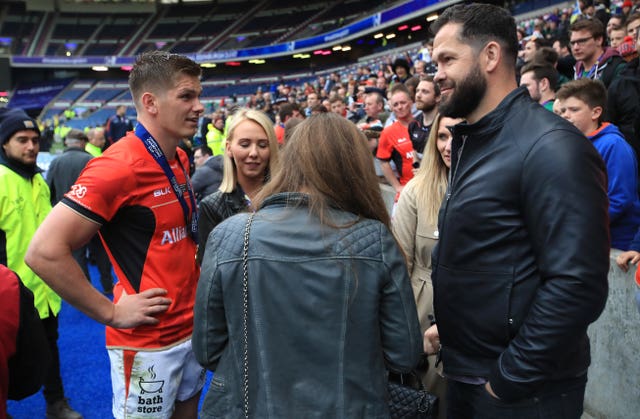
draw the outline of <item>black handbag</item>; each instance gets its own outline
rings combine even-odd
[[[425,390],[421,381],[415,373],[396,376],[390,374],[388,385],[390,416],[391,419],[436,419],[438,411],[438,397],[435,395]]]

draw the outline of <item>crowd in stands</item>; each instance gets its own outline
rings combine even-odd
[[[567,105],[575,96],[598,113],[585,128],[576,125],[601,153],[609,171],[610,220],[614,247],[623,250],[639,250],[630,244],[640,224],[640,204],[638,200],[637,161],[640,154],[640,74],[636,44],[640,25],[640,8],[627,0],[619,7],[586,1],[574,8],[560,9],[535,19],[519,22],[520,51],[517,64],[520,85],[527,87],[532,98],[550,111],[554,111],[575,124],[575,118],[568,115],[576,109]],[[437,69],[431,61],[431,41],[426,40],[421,49],[367,63],[349,67],[300,85],[279,84],[269,91],[260,89],[241,106],[264,111],[273,121],[280,146],[286,142],[287,131],[293,128],[298,121],[318,112],[335,112],[353,122],[367,135],[381,181],[393,186],[398,196],[419,166],[424,144],[435,116],[439,91],[432,77]],[[194,146],[206,143],[216,156],[224,152],[225,122],[236,106],[225,106],[214,110],[202,119],[200,131],[194,139]],[[558,90],[564,86],[564,97],[557,97]],[[403,104],[409,104],[411,113],[401,109]],[[592,80],[581,84],[574,80]],[[598,94],[589,95],[595,88]]]
[[[439,93],[432,77],[437,69],[431,58],[432,40],[427,39],[420,46],[394,56],[390,55],[364,61],[299,83],[284,81],[262,86],[241,101],[234,95],[221,99],[219,104],[209,104],[208,109],[200,119],[198,131],[192,139],[185,140],[184,147],[189,153],[203,145],[208,146],[199,152],[207,157],[223,155],[231,114],[240,107],[263,111],[273,122],[278,142],[282,146],[286,141],[287,134],[301,119],[323,111],[337,113],[355,123],[367,136],[380,180],[393,186],[398,195],[418,167],[426,139],[435,116]],[[640,72],[636,45],[640,16],[640,2],[633,4],[628,0],[619,4],[582,0],[573,7],[556,10],[533,19],[519,21],[517,29],[520,45],[517,64],[519,83],[527,88],[532,98],[549,110],[560,114],[560,100],[556,100],[556,91],[572,80],[585,78],[601,81],[607,94],[596,129],[600,129],[602,124],[609,123],[634,151],[634,160],[627,170],[637,170],[637,159],[640,154],[640,86]],[[134,127],[123,106],[119,106],[115,114],[105,122],[107,147]],[[52,137],[63,138],[68,128],[61,122],[52,134],[51,123],[41,127],[47,148],[53,142]],[[613,242],[623,250],[630,250],[629,231],[637,229],[638,220],[630,223],[623,242]],[[411,147],[407,149],[389,145],[405,137],[410,140]],[[399,101],[409,105],[410,113],[398,116]],[[623,213],[635,205],[623,204]],[[389,134],[392,124],[395,132],[390,140]],[[631,218],[640,220],[640,214],[632,214]],[[74,117],[66,112],[62,119]],[[635,176],[620,176],[624,179]]]

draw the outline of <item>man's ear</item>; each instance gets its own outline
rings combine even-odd
[[[548,79],[544,77],[539,81],[540,88],[541,86],[540,91],[546,91],[550,89],[550,84]]]
[[[597,37],[594,37],[594,39],[598,45],[599,46],[604,48],[604,38],[601,36]]]
[[[495,41],[492,41],[485,45],[481,54],[484,58],[485,62],[485,71],[489,73],[494,72],[498,67],[502,60],[502,48],[499,43]]]
[[[157,100],[156,96],[152,93],[148,92],[144,92],[140,100],[142,106],[149,114],[153,115],[157,114]]]
[[[603,109],[601,106],[597,106],[591,109],[591,119],[594,121],[598,121],[601,117],[603,113]]]

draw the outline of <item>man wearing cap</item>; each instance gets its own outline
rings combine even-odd
[[[37,122],[21,111],[9,110],[0,117],[0,191],[0,262],[17,273],[24,283],[34,293],[34,303],[42,322],[52,354],[52,359],[45,377],[44,396],[47,403],[47,418],[82,419],[81,415],[70,407],[65,397],[62,383],[57,342],[58,334],[58,316],[61,306],[61,298],[45,284],[26,264],[24,260],[28,245],[37,228],[51,210],[50,191],[36,164],[39,149],[40,133]]]

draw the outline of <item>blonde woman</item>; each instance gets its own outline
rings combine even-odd
[[[204,253],[208,236],[215,226],[227,218],[245,210],[255,210],[251,203],[256,194],[268,179],[273,168],[278,164],[278,145],[272,122],[263,112],[251,109],[242,109],[233,114],[225,147],[223,167],[223,179],[218,191],[208,196],[201,201],[199,208],[199,226],[198,230],[199,242],[197,257],[199,263]]]
[[[438,213],[447,189],[449,168],[451,164],[451,133],[447,127],[457,124],[462,120],[437,115],[431,129],[421,165],[413,179],[408,182],[400,195],[392,222],[394,233],[407,258],[407,265],[416,302],[421,329],[423,333],[431,324],[433,317],[433,290],[431,280],[431,253],[437,242],[439,235],[437,224]],[[437,374],[435,367],[435,357],[429,357],[430,368],[423,380],[427,389],[437,394],[443,404],[444,400],[445,381]],[[440,412],[446,412],[445,408],[441,405]]]

